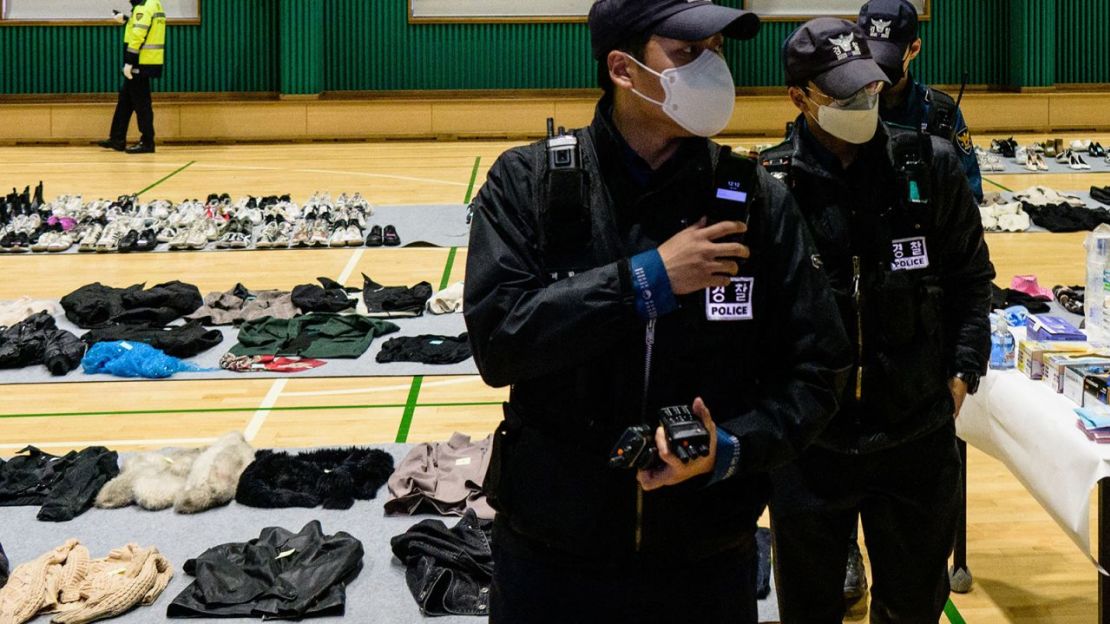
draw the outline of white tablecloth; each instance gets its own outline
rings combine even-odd
[[[1110,445],[1100,445],[1089,440],[1076,426],[1075,404],[1040,381],[1032,381],[1016,370],[992,371],[983,379],[978,393],[967,400],[957,423],[957,433],[965,441],[1004,463],[1092,561],[1089,524],[1089,508],[1092,492],[1100,479],[1110,476]]]

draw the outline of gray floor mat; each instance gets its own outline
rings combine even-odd
[[[473,359],[451,365],[429,365],[417,363],[377,363],[376,357],[385,341],[394,337],[428,334],[458,336],[466,331],[462,313],[433,315],[427,313],[422,317],[403,319],[392,319],[400,328],[399,332],[375,339],[367,353],[355,360],[331,359],[322,367],[296,373],[237,373],[219,369],[219,359],[237,342],[237,330],[229,327],[219,327],[225,338],[220,345],[186,361],[210,370],[194,373],[180,373],[170,378],[174,380],[196,380],[325,377],[364,377],[477,375],[478,371]],[[24,384],[134,381],[130,379],[101,374],[89,375],[79,368],[62,377],[53,377],[43,365],[37,365],[20,369],[0,370],[0,384]],[[68,330],[79,336],[87,331],[78,328],[62,315],[56,317],[59,328]]]
[[[138,608],[110,621],[125,624],[149,624],[169,622],[165,615],[167,606],[192,581],[181,569],[186,560],[220,543],[247,541],[257,537],[262,528],[278,525],[295,532],[312,520],[319,520],[326,534],[344,530],[363,542],[365,553],[363,571],[347,588],[346,614],[342,617],[320,618],[324,621],[401,624],[479,624],[489,620],[483,617],[444,617],[431,620],[421,615],[405,583],[403,566],[392,556],[389,540],[426,517],[384,517],[383,505],[389,491],[383,486],[375,500],[357,502],[351,510],[291,509],[270,510],[250,508],[236,503],[196,515],[180,515],[172,511],[148,512],[133,507],[115,510],[93,509],[67,523],[49,523],[36,521],[37,507],[0,507],[0,523],[4,528],[3,545],[13,566],[35,558],[72,537],[80,539],[94,557],[104,557],[111,549],[130,543],[157,547],[174,566],[174,576],[169,586],[152,606]],[[762,623],[778,621],[778,610],[774,591],[759,606]],[[399,463],[411,447],[407,445],[382,445]],[[457,517],[441,518],[449,526],[453,526]],[[34,621],[46,622],[45,616]],[[193,619],[197,622],[218,620]]]
[[[469,227],[466,223],[467,206],[462,204],[445,204],[441,205],[387,205],[377,206],[374,213],[367,221],[368,230],[364,232],[364,237],[369,234],[369,228],[375,225],[395,225],[403,247],[467,247],[469,238]],[[209,243],[204,250],[184,250],[179,253],[202,251],[217,251],[222,252],[253,251],[253,248],[240,250],[218,249],[214,243]],[[180,252],[170,249],[168,244],[162,243],[151,253]],[[79,247],[75,246],[60,254],[77,254]],[[263,227],[258,226],[254,228],[256,240]],[[27,252],[42,255],[54,255],[49,252]],[[359,247],[343,247],[338,249],[356,249]]]

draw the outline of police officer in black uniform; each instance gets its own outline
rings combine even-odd
[[[919,35],[919,19],[917,10],[909,0],[870,0],[862,8],[857,21],[866,37],[875,60],[888,76],[892,86],[884,90],[881,100],[880,116],[883,121],[916,129],[924,124],[927,132],[953,142],[973,194],[979,203],[983,201],[982,178],[971,134],[957,103],[949,94],[916,81],[909,71],[909,66],[921,53],[922,41]]]
[[[513,387],[495,441],[485,488],[498,513],[493,532],[494,574],[490,607],[493,624],[559,622],[756,622],[754,529],[770,494],[767,471],[794,458],[827,424],[851,357],[829,288],[788,191],[756,164],[705,138],[724,130],[733,113],[736,86],[720,50],[725,38],[748,39],[760,25],[755,15],[700,0],[598,0],[588,18],[604,94],[591,126],[504,153],[495,163],[475,202],[465,294],[465,316],[478,367],[487,384]],[[683,464],[657,424],[659,408],[689,405],[710,433],[708,455]],[[661,463],[638,472],[610,468],[613,444],[634,425],[646,425],[660,451]]]
[[[988,362],[990,283],[994,276],[975,201],[951,142],[920,131],[882,124],[878,117],[879,97],[888,77],[873,60],[864,32],[854,23],[834,18],[818,18],[803,25],[784,43],[783,58],[790,98],[801,111],[792,140],[762,153],[762,164],[788,183],[812,232],[853,344],[855,363],[836,418],[799,460],[773,473],[772,527],[775,532],[778,589],[783,623],[841,623],[846,607],[842,592],[850,535],[861,517],[872,567],[871,622],[936,623],[948,597],[947,559],[955,538],[961,467],[953,423],[967,394],[975,390]]]

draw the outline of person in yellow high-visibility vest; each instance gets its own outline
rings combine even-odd
[[[166,35],[166,16],[161,0],[131,0],[133,10],[129,17],[117,14],[116,19],[122,23],[126,19],[124,64],[121,70],[125,78],[120,90],[109,139],[98,144],[102,147],[133,154],[152,153],[156,150],[151,97],[151,79],[162,76],[164,63]],[[136,115],[141,136],[140,143],[126,148],[126,136],[132,114]]]

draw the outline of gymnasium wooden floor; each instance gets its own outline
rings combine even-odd
[[[246,430],[258,447],[295,447],[445,440],[454,430],[483,437],[495,428],[507,390],[488,388],[478,377],[321,379],[131,382],[0,386],[0,455],[7,456],[29,443],[54,452],[96,443],[127,451],[176,445],[200,445],[229,430]],[[359,192],[377,204],[462,203],[475,177],[475,192],[496,156],[516,142],[408,142],[382,143],[160,147],[157,155],[137,157],[83,147],[0,147],[0,190],[44,181],[48,197],[79,192],[87,199],[142,191],[142,197],[177,200],[225,192],[236,196],[290,193],[300,202],[316,191]],[[969,558],[976,583],[972,593],[952,597],[961,615],[952,622],[1089,622],[1095,619],[1097,592],[1093,567],[1001,464],[972,448],[969,473]],[[464,279],[466,249],[324,250],[128,255],[0,255],[0,301],[24,296],[56,298],[95,280],[114,286],[179,279],[196,284],[204,292],[227,289],[239,281],[253,288],[287,288],[325,276],[343,281],[364,271],[387,283],[444,282]],[[1044,285],[1083,282],[1082,235],[992,234],[988,239],[1001,282],[1018,273],[1037,273]],[[991,176],[994,183],[1017,190],[1039,183],[1070,191],[1110,183],[1110,175]],[[757,140],[730,140],[730,144],[752,145]]]

